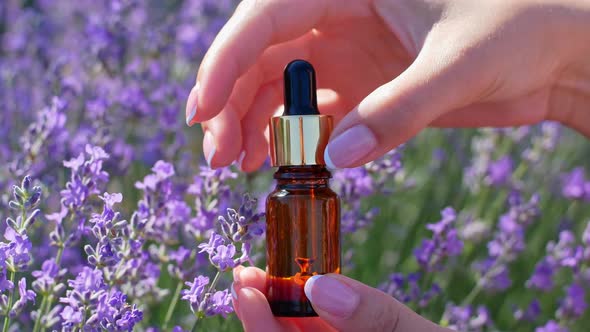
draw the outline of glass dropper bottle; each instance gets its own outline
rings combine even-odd
[[[330,273],[340,273],[340,209],[339,198],[329,187],[330,172],[325,168],[324,151],[333,127],[333,121],[331,116],[320,114],[317,105],[315,72],[311,64],[302,60],[296,60],[289,63],[284,70],[285,108],[283,116],[273,117],[270,122],[271,165],[279,167],[274,176],[277,184],[275,190],[268,196],[266,204],[267,273],[266,288],[267,298],[274,315],[293,317],[317,316],[304,293],[304,284],[312,275]]]

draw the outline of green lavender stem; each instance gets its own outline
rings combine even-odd
[[[16,271],[10,271],[10,280],[15,287],[13,289],[10,293],[8,303],[7,310],[4,322],[3,328],[3,332],[7,332],[10,324],[10,317],[9,312],[12,308],[14,298],[14,294],[16,290],[15,279],[16,281]],[[21,205],[21,218],[18,227],[17,231],[20,233],[22,231],[23,225],[27,217],[25,206]],[[28,196],[23,199],[28,199]]]
[[[43,297],[34,325],[33,332],[39,332],[41,329],[41,320],[48,308],[50,308],[53,301],[53,295],[47,295],[46,293]],[[57,253],[56,258],[56,264],[59,268],[64,250],[64,246],[60,246]]]
[[[163,325],[163,330],[165,331],[167,330],[174,311],[180,297],[180,295],[183,285],[182,281],[179,281],[176,288],[167,311]]]
[[[3,332],[7,332],[10,324],[10,317],[9,312],[12,308],[12,307],[14,296],[15,289],[13,289],[10,294],[9,297],[7,309],[8,310],[5,317],[3,328]],[[10,280],[13,284],[14,286],[16,273],[11,271],[10,274]]]

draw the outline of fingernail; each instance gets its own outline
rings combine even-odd
[[[232,302],[234,309],[234,311],[239,320],[240,318],[241,320],[240,313],[238,302],[238,296],[235,290],[234,283],[232,283],[230,287],[231,291],[232,298]]]
[[[212,146],[207,156],[206,157],[207,164],[211,167],[211,163],[216,151],[215,141],[214,143],[213,137],[210,131],[206,131],[206,132],[203,139],[204,141],[204,146],[208,146],[206,145]]]
[[[324,155],[324,159],[328,168],[346,168],[361,160],[372,152],[377,146],[377,139],[370,129],[364,125],[359,124],[348,129],[330,141],[325,150]]]
[[[246,153],[245,151],[242,151],[239,156],[237,161],[237,165],[240,170],[244,170],[242,168],[242,164],[245,157]]]
[[[350,316],[356,309],[359,303],[360,299],[359,295],[350,287],[332,277],[323,275],[316,275],[307,280],[304,287],[304,291],[307,297],[312,303],[314,307],[335,316],[346,318]]]
[[[191,127],[194,123],[193,124],[192,120],[196,114],[196,107],[194,107],[189,115],[187,116],[186,121],[187,126]]]
[[[231,287],[231,293],[232,297],[236,302],[238,299],[238,297],[236,291],[235,293],[234,285],[233,281],[231,285],[230,289]]]
[[[190,108],[190,112],[188,109],[187,111],[186,120],[186,124],[190,127],[194,124],[193,120],[196,114],[197,110],[197,96],[199,87],[199,83],[197,80],[197,82],[191,91],[190,95],[195,95],[194,96],[193,99],[194,101],[194,105]],[[193,97],[191,96],[188,98]]]
[[[240,274],[244,267],[242,265],[238,265],[240,266],[235,267],[232,272],[234,281],[234,283],[239,284],[240,282]]]

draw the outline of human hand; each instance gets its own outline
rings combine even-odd
[[[246,332],[251,331],[277,332],[282,331],[391,331],[399,332],[410,331],[434,332],[451,330],[440,327],[421,317],[385,293],[344,276],[332,274],[309,279],[305,286],[305,291],[319,317],[298,318],[274,317],[264,294],[266,273],[259,268],[240,266],[234,269],[234,282],[232,286],[232,294],[235,311],[242,323]]]
[[[313,0],[291,1],[287,0],[247,1],[241,3],[233,16],[218,35],[200,66],[196,87],[192,89],[187,102],[187,124],[202,122],[205,133],[203,148],[211,167],[225,166],[238,159],[244,172],[259,168],[267,156],[265,129],[269,118],[282,103],[282,69],[291,59],[304,58],[316,67],[319,89],[318,103],[321,113],[334,115],[338,122],[326,151],[326,157],[334,167],[353,167],[377,158],[410,138],[427,126],[457,127],[525,125],[548,119],[559,121],[590,136],[590,113],[585,109],[590,98],[590,37],[590,4],[582,0],[471,1],[467,0]]]

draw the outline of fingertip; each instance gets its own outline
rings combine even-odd
[[[210,168],[211,166],[211,162],[214,156],[216,151],[216,147],[214,139],[212,133],[208,130],[206,130],[204,135],[203,138],[203,152],[207,163]]]
[[[245,133],[244,140],[244,157],[240,165],[240,169],[245,172],[251,172],[256,170],[260,168],[268,155],[268,142],[265,137],[263,133],[259,132],[251,132],[249,133]]]
[[[237,116],[231,107],[228,107],[212,120],[207,122],[207,132],[211,132],[211,137],[204,137],[212,141],[207,143],[208,149],[204,145],[205,156],[210,167],[215,168],[228,166],[234,162],[238,157],[242,146],[242,138],[240,122]]]
[[[240,318],[243,323],[245,331],[279,331],[283,330],[280,324],[273,315],[267,300],[265,296],[259,290],[245,286],[237,291],[237,295],[240,303]]]
[[[263,293],[266,293],[266,273],[262,270],[256,267],[246,267],[240,271],[239,280],[240,278],[240,286],[253,288]]]
[[[232,271],[234,282],[239,283],[240,281],[240,274],[241,272],[244,268],[244,266],[240,265],[236,267],[232,270]]]
[[[312,292],[312,290],[317,280],[323,276],[324,275],[314,275],[305,282],[304,288],[304,292],[309,301],[313,303]]]
[[[185,110],[186,120],[186,124],[190,127],[197,123],[196,119],[197,107],[198,93],[199,87],[199,83],[197,82],[193,88],[191,90],[187,99],[187,102]]]
[[[235,290],[235,283],[232,283],[230,287],[232,298],[232,302],[236,316],[240,319],[239,305],[238,300],[238,296],[236,291]]]
[[[332,161],[329,153],[328,146],[325,148],[324,155],[324,160],[327,168],[332,170],[336,169],[336,168]]]

